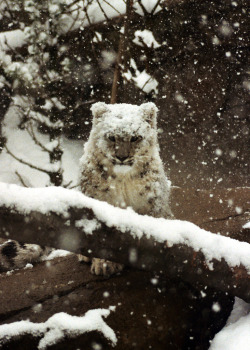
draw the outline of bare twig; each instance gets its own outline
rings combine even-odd
[[[120,70],[121,70],[122,59],[124,62],[124,69],[126,70],[128,59],[124,57],[124,52],[125,42],[128,42],[129,34],[129,26],[132,9],[133,4],[133,0],[127,0],[126,5],[126,15],[124,18],[124,35],[122,32],[120,35],[120,39],[117,58],[114,74],[111,95],[111,104],[113,104],[117,102],[117,98],[118,86],[120,80],[121,74]]]
[[[68,187],[72,184],[72,180],[71,179],[68,183],[62,184],[62,187],[66,188],[70,188],[72,187]]]
[[[53,153],[43,145],[37,138],[34,132],[34,130],[31,122],[28,124],[27,131],[36,144],[44,151],[49,153]],[[30,131],[29,129],[28,127],[30,127]]]
[[[14,15],[13,14],[10,8],[9,3],[7,0],[4,0],[4,2],[6,6],[10,16],[13,21],[15,21]]]
[[[33,164],[26,161],[18,157],[11,152],[7,146],[6,144],[5,147],[5,148],[8,154],[9,154],[15,159],[19,162],[30,167],[31,168],[45,173],[49,175],[49,177],[51,173],[55,173],[51,171],[49,171],[47,170],[34,165]]]
[[[156,10],[158,6],[162,0],[158,0],[151,12],[152,16]]]
[[[19,171],[15,171],[15,173],[18,177],[20,181],[24,187],[28,188],[29,186],[26,185],[22,177],[18,172]]]
[[[79,20],[80,16],[80,12],[81,11],[77,10],[77,14],[75,18],[74,18],[72,23],[70,27],[68,28],[68,32],[70,32],[75,25],[78,20]]]
[[[142,91],[144,88],[152,78],[151,76],[144,84],[141,89]]]
[[[69,8],[74,5],[80,2],[79,0],[76,0],[66,6],[68,7]]]
[[[103,1],[112,8],[120,15],[122,15],[119,10],[117,10],[112,4],[111,5],[108,1],[104,0]]]
[[[80,183],[76,183],[78,184],[68,187],[68,189],[71,189],[76,188],[80,186]]]
[[[147,10],[146,9],[142,3],[141,0],[138,0],[138,4],[139,4],[142,10],[144,15],[147,16],[148,14]]]
[[[85,11],[86,17],[89,23],[90,26],[92,24],[89,16],[87,12],[87,9],[85,9]],[[93,31],[93,33],[98,42],[99,42],[99,39],[95,31]],[[95,54],[95,50],[93,50],[94,56]],[[93,45],[93,40],[92,43]]]
[[[97,0],[97,2],[101,11],[104,15],[105,18],[107,22],[109,22],[109,18],[103,9],[101,5],[99,0]]]
[[[76,106],[78,109],[78,107],[90,104],[97,102],[97,100],[95,99],[93,99],[88,101],[82,102],[78,102]]]
[[[84,11],[86,15],[86,17],[88,21],[90,26],[92,25],[90,18],[87,11],[87,5],[84,9]]]
[[[121,35],[119,45],[117,58],[115,67],[113,81],[111,95],[111,99],[110,103],[113,104],[117,102],[117,96],[118,86],[120,78],[120,67],[122,60],[122,55],[124,43],[124,37],[125,36]]]
[[[80,12],[79,11],[83,9],[81,8],[83,7],[79,6],[78,7],[69,11],[65,12],[61,12],[60,15],[65,14],[69,15],[70,14],[74,13],[76,11]]]

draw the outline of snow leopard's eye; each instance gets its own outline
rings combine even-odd
[[[136,142],[141,140],[143,138],[140,136],[132,136],[130,140],[130,142]]]
[[[116,141],[115,136],[110,135],[109,137],[108,135],[108,139],[112,142],[115,142]]]

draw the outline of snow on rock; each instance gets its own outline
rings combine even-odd
[[[209,350],[233,350],[237,349],[242,350],[249,350],[250,346],[250,305],[242,300],[236,297],[234,307],[225,327],[218,333],[217,333],[212,342]]]
[[[148,238],[152,238],[159,242],[163,242],[167,240],[169,246],[176,244],[182,244],[190,246],[196,251],[201,251],[204,255],[208,263],[215,259],[220,261],[223,257],[230,267],[238,266],[241,264],[250,272],[250,244],[208,232],[200,228],[191,222],[176,220],[168,220],[161,218],[155,218],[148,216],[143,216],[136,213],[130,208],[126,209],[121,209],[113,206],[105,202],[90,198],[75,190],[70,190],[58,187],[36,188],[24,188],[14,185],[0,183],[0,206],[5,206],[9,208],[15,208],[23,214],[28,214],[32,211],[37,211],[46,214],[52,211],[67,217],[69,207],[83,208],[84,207],[92,209],[97,219],[105,224],[109,227],[115,227],[122,232],[130,232],[135,237],[140,238],[144,235]],[[90,234],[93,229],[91,222]]]
[[[99,309],[89,310],[83,317],[73,316],[63,312],[55,314],[43,323],[35,323],[28,321],[20,321],[8,324],[0,325],[0,346],[5,343],[7,339],[18,337],[25,335],[31,335],[35,337],[42,337],[38,345],[38,349],[41,350],[45,349],[50,346],[59,342],[65,337],[73,338],[85,333],[93,331],[97,331],[103,334],[104,337],[110,341],[113,347],[117,342],[117,338],[113,330],[104,322],[103,317],[105,318],[109,316],[110,312],[115,310],[114,306],[107,309]]]

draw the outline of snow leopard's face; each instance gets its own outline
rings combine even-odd
[[[152,103],[145,103],[140,106],[125,104],[108,105],[103,103],[97,103],[92,106],[92,110],[94,117],[91,137],[95,144],[96,152],[102,155],[102,165],[111,167],[113,166],[115,172],[123,172],[131,170],[135,166],[142,165],[146,160],[147,156],[157,144],[156,119],[157,107]]]
[[[119,165],[124,166],[122,165],[132,166],[134,162],[134,157],[140,147],[140,145],[143,140],[143,136],[138,134],[133,136],[129,135],[124,135],[122,136],[118,135],[114,132],[110,132],[105,135],[107,145],[107,149],[108,148],[113,159],[112,158],[112,163],[115,165]]]

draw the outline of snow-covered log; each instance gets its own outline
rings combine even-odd
[[[178,277],[196,286],[207,285],[239,297],[250,302],[250,244],[208,232],[189,222],[177,220],[167,220],[138,215],[130,209],[124,210],[87,197],[79,192],[56,187],[40,188],[24,188],[13,185],[0,184],[0,236],[28,243],[32,243],[64,249],[74,252],[81,252],[85,255],[109,259],[136,268],[155,271],[173,278]]]

